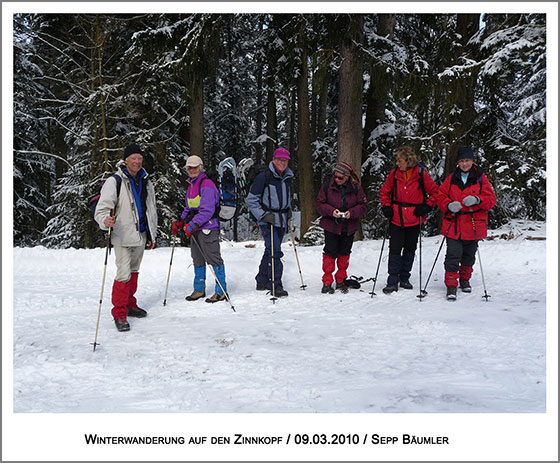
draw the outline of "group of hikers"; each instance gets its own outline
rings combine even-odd
[[[441,233],[446,239],[445,274],[446,298],[456,300],[458,286],[464,292],[471,292],[470,281],[479,240],[487,236],[488,211],[496,204],[495,194],[482,169],[474,163],[474,150],[467,146],[458,148],[457,167],[439,188],[420,163],[413,148],[409,146],[400,146],[394,152],[396,166],[389,174],[380,191],[380,202],[383,214],[388,220],[389,251],[387,284],[382,290],[387,295],[402,289],[413,289],[410,278],[422,223],[433,208],[439,207],[443,212]],[[126,317],[145,317],[148,313],[138,306],[135,296],[138,282],[138,273],[144,250],[154,248],[157,223],[155,193],[147,172],[142,168],[143,152],[137,144],[129,144],[124,151],[124,157],[117,165],[117,172],[104,183],[95,212],[95,219],[102,230],[110,230],[117,270],[112,290],[112,314],[118,331],[127,331],[131,328]],[[185,206],[179,220],[172,224],[172,235],[183,231],[189,240],[194,269],[193,291],[185,300],[195,301],[206,297],[206,265],[210,265],[215,284],[214,294],[204,300],[210,304],[228,299],[225,265],[220,253],[220,222],[218,218],[220,194],[214,182],[205,174],[203,162],[199,156],[190,155],[186,164],[188,173]],[[344,162],[337,162],[332,169],[332,176],[319,190],[315,204],[325,236],[322,259],[323,272],[321,293],[332,294],[338,289],[345,290],[348,283],[347,272],[354,238],[368,206],[366,195],[352,167]],[[250,187],[246,200],[247,207],[258,223],[265,247],[255,280],[257,291],[270,291],[276,298],[287,297],[288,293],[283,286],[282,241],[291,224],[291,180],[295,175],[288,166],[291,158],[289,151],[280,146],[274,152],[268,167],[257,175]]]

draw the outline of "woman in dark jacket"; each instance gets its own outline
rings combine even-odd
[[[446,238],[447,250],[444,264],[445,272],[445,284],[447,288],[447,299],[456,300],[458,282],[462,292],[471,292],[471,286],[469,281],[471,277],[479,240],[487,236],[488,211],[496,204],[496,198],[492,188],[482,169],[474,164],[474,153],[471,147],[460,147],[458,151],[457,168],[444,182],[438,191],[438,206],[445,214],[442,221],[442,228],[441,232]]]
[[[383,214],[391,221],[389,227],[389,254],[387,286],[382,291],[387,294],[397,291],[399,286],[405,289],[412,289],[413,287],[409,280],[420,231],[420,221],[436,205],[437,186],[425,169],[419,165],[413,148],[409,146],[401,146],[394,151],[397,167],[392,170],[380,191],[380,198]]]
[[[323,258],[322,267],[324,274],[322,278],[323,284],[322,293],[335,293],[332,286],[335,263],[338,268],[334,278],[336,282],[336,290],[345,288],[344,281],[347,276],[347,270],[355,233],[359,229],[360,219],[365,213],[367,209],[367,200],[364,192],[351,166],[344,162],[338,162],[335,166],[332,178],[322,186],[316,200],[316,208],[321,217],[319,225],[325,230],[325,243],[323,251]]]

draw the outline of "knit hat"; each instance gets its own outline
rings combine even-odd
[[[351,167],[351,166],[344,162],[338,162],[334,167],[334,172],[338,172],[345,176],[349,176],[351,175],[353,171]]]
[[[472,148],[470,147],[465,147],[463,146],[458,149],[457,161],[464,159],[473,159],[474,161],[474,153]]]
[[[273,156],[274,158],[287,159],[291,159],[290,156],[290,154],[288,150],[282,147],[279,147],[274,151]]]
[[[195,167],[202,166],[203,164],[202,159],[199,157],[195,155],[190,155],[187,160],[186,167]]]
[[[129,144],[126,148],[125,146],[123,159],[125,159],[129,156],[137,153],[142,155],[143,157],[143,152],[137,144]]]

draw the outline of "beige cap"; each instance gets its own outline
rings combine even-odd
[[[202,166],[203,164],[202,159],[199,157],[195,155],[193,155],[188,157],[186,165],[188,167],[195,167]]]

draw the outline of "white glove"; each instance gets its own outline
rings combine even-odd
[[[469,195],[463,199],[463,204],[468,207],[480,204],[480,199],[476,196]]]
[[[447,207],[449,211],[450,211],[453,213],[457,213],[462,207],[461,203],[458,201],[452,201],[454,202],[450,202]]]

